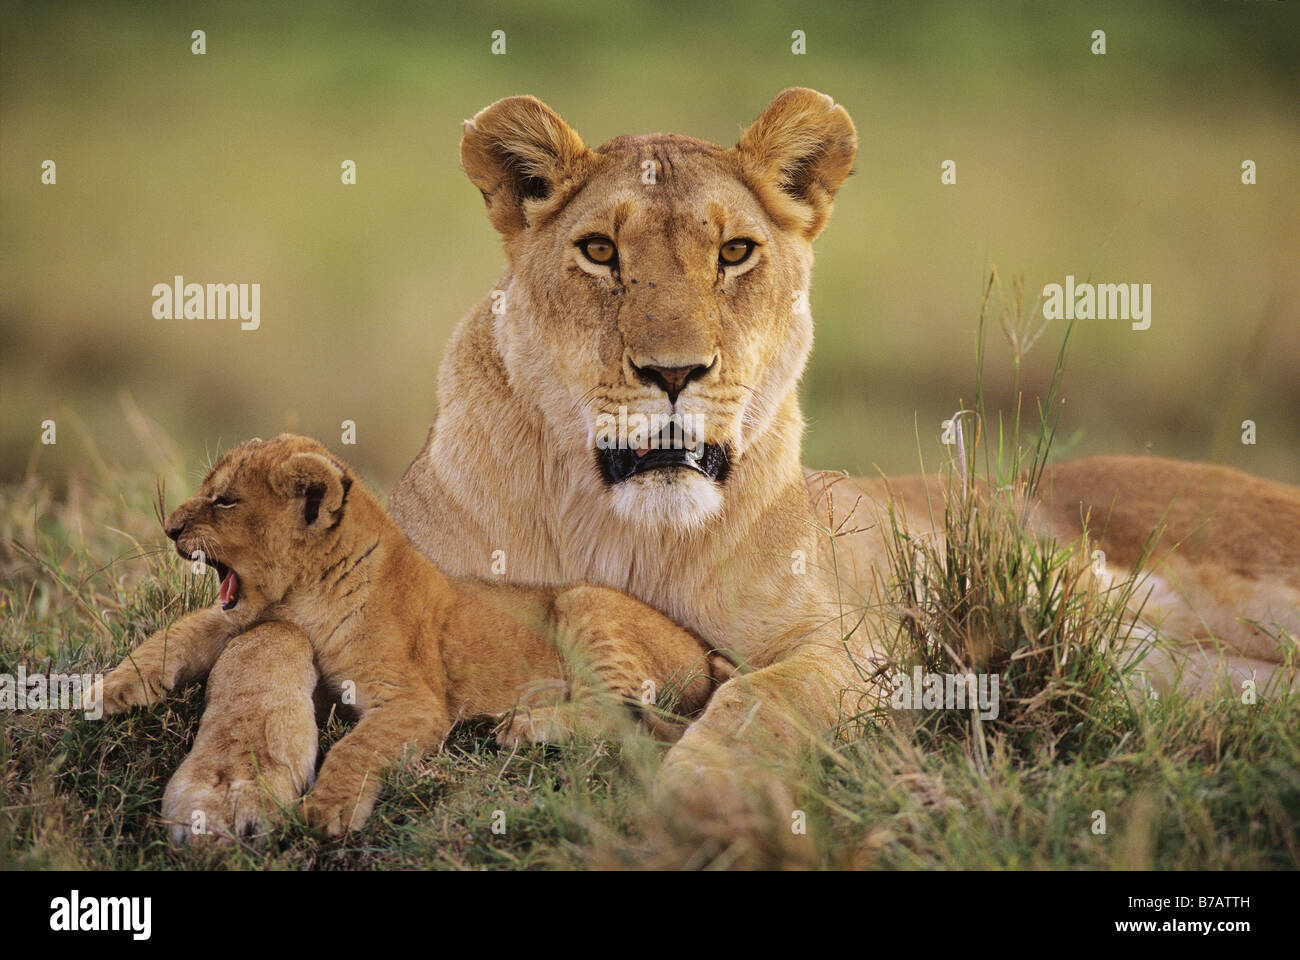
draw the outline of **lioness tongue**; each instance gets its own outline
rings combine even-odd
[[[233,602],[237,595],[238,589],[238,579],[234,570],[231,568],[221,582],[219,590],[219,599],[223,607],[227,607]]]

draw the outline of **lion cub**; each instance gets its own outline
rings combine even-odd
[[[208,704],[192,751],[169,783],[162,809],[178,844],[198,833],[248,833],[276,806],[291,803],[316,781],[303,801],[308,821],[335,837],[364,823],[372,810],[385,765],[412,751],[420,753],[439,746],[458,719],[515,711],[498,728],[502,744],[558,737],[577,723],[598,723],[611,699],[640,706],[650,692],[678,686],[678,710],[689,715],[703,707],[716,684],[731,674],[728,663],[656,610],[616,590],[585,585],[560,590],[495,585],[446,577],[416,549],[348,468],[313,439],[287,435],[240,445],[220,458],[195,494],[166,517],[165,532],[181,555],[215,568],[220,581],[218,604],[188,615],[143,643],[105,678],[103,701],[107,713],[158,701],[164,693],[210,672]],[[315,778],[318,733],[312,695],[320,687],[354,709],[360,720],[329,752]],[[682,729],[648,708],[639,712],[657,734],[672,739]],[[224,670],[221,654],[227,646],[245,651]]]

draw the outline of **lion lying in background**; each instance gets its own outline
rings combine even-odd
[[[599,693],[640,706],[677,687],[677,709],[689,714],[700,709],[729,666],[691,635],[648,606],[608,587],[580,586],[559,590],[494,585],[446,577],[413,546],[354,475],[315,440],[285,434],[270,441],[252,441],[227,452],[209,472],[196,494],[169,514],[164,527],[181,555],[213,566],[221,580],[218,605],[192,613],[144,642],[104,680],[103,703],[107,713],[156,702],[165,692],[211,673],[206,710],[192,751],[167,786],[162,809],[173,839],[182,844],[195,832],[243,834],[258,824],[264,810],[291,804],[316,780],[304,803],[307,820],[334,837],[365,822],[375,802],[383,767],[409,750],[423,752],[439,745],[457,720],[515,710],[498,728],[500,743],[557,738],[576,726],[601,723],[608,714]],[[317,729],[312,698],[319,683],[355,710],[361,720],[328,754],[316,778]],[[657,734],[674,740],[681,728],[652,709],[640,709],[647,723]],[[228,644],[237,645],[241,655],[216,662]]]

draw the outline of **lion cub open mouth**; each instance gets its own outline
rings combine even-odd
[[[239,577],[233,569],[218,561],[211,561],[211,565],[216,569],[219,580],[219,600],[222,610],[229,611],[237,605],[239,599],[240,585]]]

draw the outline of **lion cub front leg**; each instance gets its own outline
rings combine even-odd
[[[618,704],[633,705],[657,738],[672,741],[679,739],[686,725],[659,708],[672,701],[677,715],[693,715],[704,707],[717,685],[732,675],[732,665],[664,615],[624,593],[608,588],[584,585],[561,591],[554,603],[554,621],[569,683],[542,688],[543,698],[524,698],[497,731],[498,742],[507,747],[523,742],[559,742],[579,733],[608,736],[620,718]]]
[[[388,764],[403,760],[408,754],[422,755],[442,742],[452,726],[440,699],[429,689],[412,688],[396,691],[389,700],[366,710],[358,724],[328,752],[315,786],[302,802],[307,821],[333,838],[363,826],[372,811],[382,783],[382,773]]]
[[[166,693],[205,676],[229,641],[239,630],[221,610],[214,607],[194,611],[155,633],[129,653],[126,658],[105,677],[102,701],[105,714],[117,713],[136,706],[150,706],[160,701]]]
[[[172,841],[179,845],[204,834],[226,837],[255,835],[279,818],[280,810],[292,804],[312,784],[319,741],[312,694],[318,680],[311,647],[305,632],[289,623],[269,622],[257,626],[231,641],[212,669],[206,693],[207,703],[193,748],[166,787],[162,810]]]

